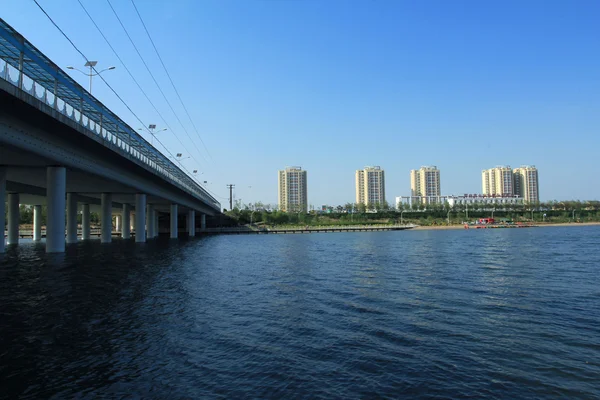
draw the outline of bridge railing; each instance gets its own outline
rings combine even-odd
[[[157,175],[206,203],[216,210],[220,210],[220,203],[193,179],[87,91],[3,20],[0,18],[0,78],[6,81],[54,109],[99,137],[105,146],[125,157],[144,165]]]

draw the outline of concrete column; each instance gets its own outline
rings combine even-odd
[[[171,204],[170,213],[170,235],[171,239],[176,239],[178,236],[178,205],[176,204]]]
[[[89,240],[91,237],[90,230],[91,232],[90,225],[90,208],[89,204],[83,204],[82,207],[82,239],[85,240]]]
[[[201,230],[205,230],[206,228],[206,214],[201,214]]]
[[[41,232],[42,224],[42,206],[40,205],[34,205],[33,212],[33,241],[37,242],[41,241],[42,235],[42,230]]]
[[[195,211],[193,210],[189,210],[188,213],[188,233],[190,237],[194,237],[195,235]]]
[[[147,236],[150,240],[151,239],[155,237],[154,230],[155,217],[154,214],[154,206],[150,204],[147,205],[146,218],[146,222]]]
[[[131,236],[130,231],[130,222],[131,208],[129,204],[123,204],[122,217],[122,238],[125,239],[130,239]]]
[[[66,167],[47,167],[47,178],[46,182],[47,188],[47,206],[46,253],[65,252],[65,213],[66,203],[65,199],[66,191]]]
[[[108,193],[102,193],[101,198],[101,243],[110,243],[112,239],[112,194]]]
[[[131,213],[130,216],[130,231],[135,230],[135,213]]]
[[[146,232],[145,228],[146,216],[146,194],[136,194],[135,217],[135,241],[138,243],[146,243]]]
[[[0,253],[3,253],[5,250],[5,209],[6,185],[6,170],[4,167],[0,167],[0,233],[1,231],[0,238]]]
[[[67,230],[66,243],[77,243],[77,206],[76,195],[72,193],[67,193],[66,198],[67,205],[66,208],[66,219],[67,221],[66,226]]]
[[[159,212],[156,210],[154,210],[154,236],[155,238],[159,236]]]
[[[115,217],[115,231],[117,232],[121,232],[121,216],[117,215]]]
[[[19,223],[20,219],[19,200],[19,193],[8,193],[8,224],[7,245],[18,244],[19,240]]]

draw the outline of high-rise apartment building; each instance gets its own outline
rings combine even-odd
[[[279,210],[286,212],[295,212],[302,211],[307,212],[308,208],[307,191],[307,171],[303,171],[301,167],[286,167],[286,169],[278,171],[278,186]]]
[[[514,195],[514,186],[513,171],[510,166],[497,166],[497,167],[485,170],[482,171],[482,193],[485,195],[510,196]]]
[[[539,202],[539,195],[538,172],[537,168],[534,166],[522,166],[513,170],[514,188],[514,192],[525,200],[526,203],[535,203]]]
[[[368,166],[361,170],[357,170],[355,174],[356,190],[356,203],[359,204],[372,205],[379,204],[381,205],[385,203],[385,184],[384,171],[378,166]]]
[[[436,201],[435,198],[441,196],[440,172],[436,166],[423,166],[418,170],[411,170],[410,174],[411,178],[411,196],[423,196],[428,198],[432,201]],[[428,202],[428,200],[423,200]]]

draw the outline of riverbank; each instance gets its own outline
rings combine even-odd
[[[571,227],[592,226],[600,226],[600,222],[586,222],[584,223],[535,223],[535,227],[560,227],[567,226]],[[443,230],[464,229],[464,224],[459,224],[455,225],[441,225],[437,226],[433,225],[429,226],[417,226],[412,230]]]

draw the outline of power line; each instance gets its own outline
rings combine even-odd
[[[208,161],[202,154],[190,136],[182,122],[169,101],[166,96],[147,64],[121,20],[116,11],[109,0],[107,2],[124,31],[125,31],[126,35],[133,46],[136,52],[142,61],[148,72],[171,110],[182,127],[188,138],[197,151],[204,159],[208,164]]]
[[[173,134],[182,146],[185,147],[185,146],[178,137],[170,126],[144,90],[119,55],[110,42],[104,34],[88,11],[80,0],[78,0],[80,5],[89,18],[105,41],[126,70],[130,77],[140,90],[163,122],[171,132],[172,130]],[[199,162],[195,158],[194,161]],[[163,144],[159,141],[158,141],[161,145]],[[146,126],[143,127],[147,130]],[[164,149],[168,152],[166,148]]]
[[[233,208],[232,204],[233,193],[233,189],[235,186],[235,184],[228,184],[226,185],[229,190],[230,194],[229,198],[230,210],[234,209]]]
[[[33,0],[35,3],[46,16],[50,21],[69,42],[78,53],[83,57],[86,62],[89,62],[89,60],[83,53],[66,34],[55,22],[38,2],[37,0]],[[141,120],[129,106],[108,83],[104,78],[96,69],[93,65],[92,69],[113,93],[142,125],[144,124]],[[172,155],[166,148],[164,149]]]
[[[78,2],[107,44],[121,63],[133,81],[137,86],[153,108],[168,129],[173,132],[173,134],[180,144],[185,148],[185,146],[157,108],[131,72],[98,25],[80,0]],[[208,187],[202,186],[205,190],[213,195],[222,199],[227,200],[227,197],[220,196],[213,192]],[[158,138],[157,141],[173,159],[174,156],[168,149]],[[191,174],[185,167],[181,166],[189,176]],[[200,164],[196,158],[191,155],[193,160],[197,163]],[[143,125],[147,132],[148,130],[145,124]]]
[[[38,2],[37,0],[33,0],[34,2],[50,21],[57,29],[68,41],[77,52],[83,57],[86,62],[89,62],[89,60],[85,55],[74,43],[69,37],[57,24],[49,15],[45,10]],[[145,126],[143,122],[128,105],[108,83],[101,74],[97,74],[100,78],[113,93],[142,125]],[[167,152],[172,158],[173,155],[160,140],[157,139],[158,143],[160,143]],[[189,171],[183,166],[183,170],[189,175]],[[94,66],[91,66],[94,72],[98,73]],[[213,193],[212,192],[205,188],[209,193]]]
[[[196,127],[176,87],[164,63],[162,58],[159,53],[155,44],[135,4],[134,0],[131,0],[133,6],[142,24],[153,47],[168,77],[171,84],[189,119],[197,135],[204,147],[207,153],[212,161],[212,157],[210,153]]]

